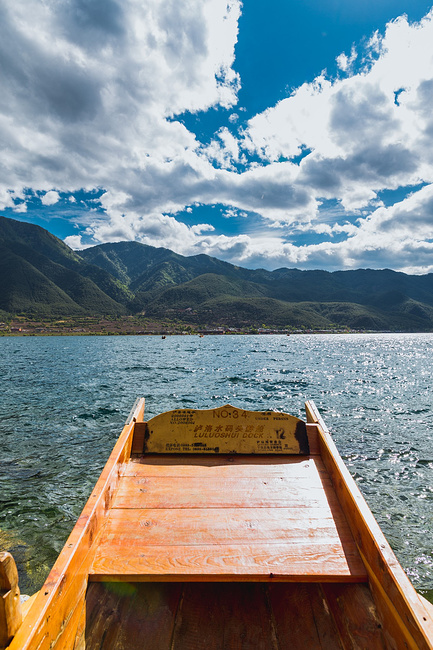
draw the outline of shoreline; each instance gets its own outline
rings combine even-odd
[[[41,333],[27,332],[0,332],[0,338],[51,337],[55,336],[70,337],[83,337],[87,336],[96,337],[129,336],[156,336],[164,339],[168,337],[179,336],[193,336],[201,338],[208,336],[287,336],[320,335],[340,335],[393,334],[398,335],[433,334],[433,332],[415,331],[417,332],[403,331],[377,330],[312,330],[285,332],[271,330],[258,332],[242,331],[230,331],[216,332],[212,331],[182,332],[153,331],[139,332],[97,332],[93,331],[77,332],[63,332],[55,330]]]
[[[0,323],[0,337],[61,336],[162,336],[160,337],[187,335],[202,337],[212,335],[222,336],[229,335],[274,335],[287,336],[309,334],[360,334],[383,333],[403,334],[432,333],[427,331],[389,330],[375,330],[364,328],[352,328],[345,326],[337,326],[326,329],[314,329],[303,326],[296,327],[292,326],[281,327],[263,324],[261,326],[245,323],[236,325],[227,323],[211,324],[199,324],[192,321],[187,322],[163,320],[159,321],[139,316],[132,316],[120,318],[110,317],[68,317],[32,319],[24,316],[11,318]]]

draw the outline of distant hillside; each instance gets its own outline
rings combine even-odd
[[[38,226],[0,217],[0,309],[12,313],[22,312],[27,314],[50,315],[97,313],[104,314],[121,314],[126,312],[124,304],[134,296],[124,286],[109,274],[99,267],[89,264],[56,237]]]
[[[116,315],[141,314],[153,319],[167,319],[204,326],[260,327],[264,325],[282,328],[328,329],[335,326],[359,329],[402,331],[433,331],[433,275],[413,276],[388,270],[364,270],[329,272],[320,270],[310,271],[283,268],[273,271],[245,269],[205,255],[185,257],[163,248],[156,248],[135,242],[123,242],[96,246],[77,253],[47,231],[37,226],[0,217],[0,311],[11,314],[42,315]]]

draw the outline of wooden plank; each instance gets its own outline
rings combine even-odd
[[[315,455],[320,456],[320,449],[317,431],[316,427],[311,425],[307,423],[306,427],[309,443],[310,455],[314,456]]]
[[[127,583],[124,590],[111,588],[112,584],[98,585],[96,583],[88,585],[86,596],[86,616],[85,639],[85,647],[91,649],[99,649],[103,650],[111,649],[116,647],[122,624],[125,614],[125,610],[129,609],[129,594],[134,592],[134,587],[130,587]]]
[[[266,585],[251,583],[229,585],[216,583],[206,584],[187,584],[184,587],[183,597],[177,618],[171,648],[173,650],[214,650],[229,649],[256,650],[260,648],[271,650],[277,650],[278,647],[273,628],[272,619],[266,597]]]
[[[99,544],[98,552],[109,553],[111,548],[123,545],[130,547],[157,545],[193,546],[207,544],[223,545],[261,542],[269,545],[279,543],[306,544],[341,544],[345,551],[356,548],[349,528],[341,513],[332,513],[325,501],[318,499],[311,501],[309,508],[213,508],[210,512],[203,508],[179,509],[150,509],[130,510],[112,509]]]
[[[153,476],[200,477],[212,478],[216,476],[221,477],[239,477],[258,478],[283,476],[294,480],[314,472],[327,478],[328,474],[319,456],[245,456],[241,455],[233,456],[197,456],[187,455],[169,456],[146,455],[139,458],[132,458],[125,467],[123,476],[149,477]]]
[[[283,507],[298,507],[302,509],[319,506],[340,508],[329,479],[314,481],[310,476],[292,481],[285,477],[248,478],[222,478],[216,477],[211,481],[205,478],[151,477],[122,477],[113,508],[131,509],[150,508],[184,508],[188,509],[228,507],[232,508]]]
[[[164,453],[261,454],[309,454],[309,443],[305,423],[301,420],[285,413],[270,411],[250,411],[227,405],[213,409],[180,409],[163,413],[149,420],[144,436],[144,453]]]
[[[112,650],[116,648],[137,648],[140,643],[149,650],[166,650],[171,647],[175,619],[182,590],[182,583],[149,583],[145,584],[93,583],[89,585],[86,599],[87,611],[87,620],[85,640],[85,650]]]
[[[31,607],[24,621],[13,640],[8,650],[29,650],[36,648],[40,650],[51,647],[60,642],[59,634],[67,628],[66,624],[71,611],[78,607],[84,596],[90,566],[93,560],[97,539],[116,490],[122,465],[129,457],[134,421],[132,417],[131,423],[125,426],[93,491],[83,511],[47,579]],[[143,410],[143,401],[136,406],[137,415]]]
[[[125,427],[131,424],[143,422],[144,416],[145,404],[145,400],[142,396],[141,398],[137,398],[131,410],[125,423]]]
[[[319,584],[294,584],[278,583],[269,585],[269,597],[273,613],[276,635],[280,648],[290,648],[290,650],[343,650],[338,631],[329,610],[325,605]]]
[[[85,598],[82,604],[78,622],[75,629],[75,637],[73,646],[73,650],[85,650],[85,641],[86,619],[86,605]]]
[[[344,647],[320,584],[194,583],[150,583],[91,583],[87,593],[86,650],[107,650],[136,648],[140,642],[150,650],[206,650],[229,648],[283,650],[341,650],[345,648],[381,648],[376,643],[375,630],[368,631],[371,623],[367,613],[372,598],[356,596],[355,590],[366,589],[364,585],[355,585],[351,597],[349,585],[325,586],[333,589],[337,600],[343,595],[344,604],[336,603],[338,621],[346,615],[341,613],[346,605],[353,610],[353,624],[356,629],[352,636],[347,637],[347,629],[343,630]],[[355,603],[349,603],[352,596]]]
[[[187,546],[148,546],[141,544],[127,546],[125,540],[117,544],[115,540],[110,543],[99,548],[88,579],[94,581],[114,580],[125,581],[149,581],[158,576],[158,580],[219,581],[265,581],[272,580],[309,582],[316,581],[341,581],[354,582],[365,581],[366,575],[364,567],[357,553],[353,553],[348,547],[342,548],[341,542],[280,544],[205,545]]]
[[[385,650],[388,646],[385,640],[381,618],[380,620],[369,586],[364,584],[351,585],[345,584],[323,584],[322,589],[337,626],[345,648],[367,648],[371,650]]]
[[[69,609],[63,613],[63,621],[56,639],[51,640],[49,648],[52,650],[72,650],[76,644],[77,635],[80,637],[85,625],[85,600],[86,582],[83,585],[83,592],[78,595],[75,603],[71,603]]]
[[[134,427],[133,438],[131,448],[131,454],[142,454],[144,449],[145,436],[147,428],[147,424],[143,422],[136,422]]]
[[[317,423],[322,458],[328,471],[368,573],[371,588],[379,614],[385,624],[388,644],[394,648],[404,647],[422,650],[426,649],[433,650],[433,622],[395,556],[381,530],[339,454],[333,441],[313,402],[306,402],[307,421]],[[400,645],[403,638],[406,646]]]
[[[416,650],[418,647],[404,620],[401,617],[395,605],[390,598],[371,570],[371,567],[367,564],[367,569],[369,577],[369,586],[375,602],[377,610],[383,625],[385,638],[387,643],[387,647],[397,650],[404,649]]]
[[[420,594],[418,594],[419,598],[420,598],[421,602],[427,611],[430,615],[430,616],[433,620],[433,603],[432,603],[425,598],[425,597]]]
[[[21,604],[23,620],[27,614],[37,596],[38,592],[34,594],[29,598],[23,602]]]
[[[0,648],[5,647],[16,633],[22,622],[22,615],[20,599],[20,592],[18,584],[18,574],[15,562],[11,554],[5,551],[0,553]]]

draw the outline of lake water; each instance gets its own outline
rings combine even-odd
[[[0,546],[10,549],[19,564],[21,591],[31,593],[39,588],[62,547],[97,478],[137,396],[146,396],[146,412],[149,417],[170,409],[184,407],[213,407],[228,403],[253,410],[278,409],[304,418],[303,402],[313,398],[324,417],[342,455],[400,561],[418,590],[433,590],[433,403],[432,394],[433,334],[406,335],[376,334],[370,335],[221,336],[125,337],[33,337],[0,339]]]

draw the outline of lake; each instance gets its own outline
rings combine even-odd
[[[147,417],[169,409],[185,407],[207,408],[227,404],[254,410],[277,409],[304,418],[304,401],[314,399],[345,461],[399,559],[415,586],[424,593],[433,589],[433,407],[432,390],[433,334],[351,334],[347,335],[237,336],[174,336],[163,339],[154,336],[78,337],[5,337],[0,339],[0,465],[0,545],[12,551],[19,567],[22,593],[33,593],[41,585],[63,545],[100,472],[136,398],[145,395]]]

